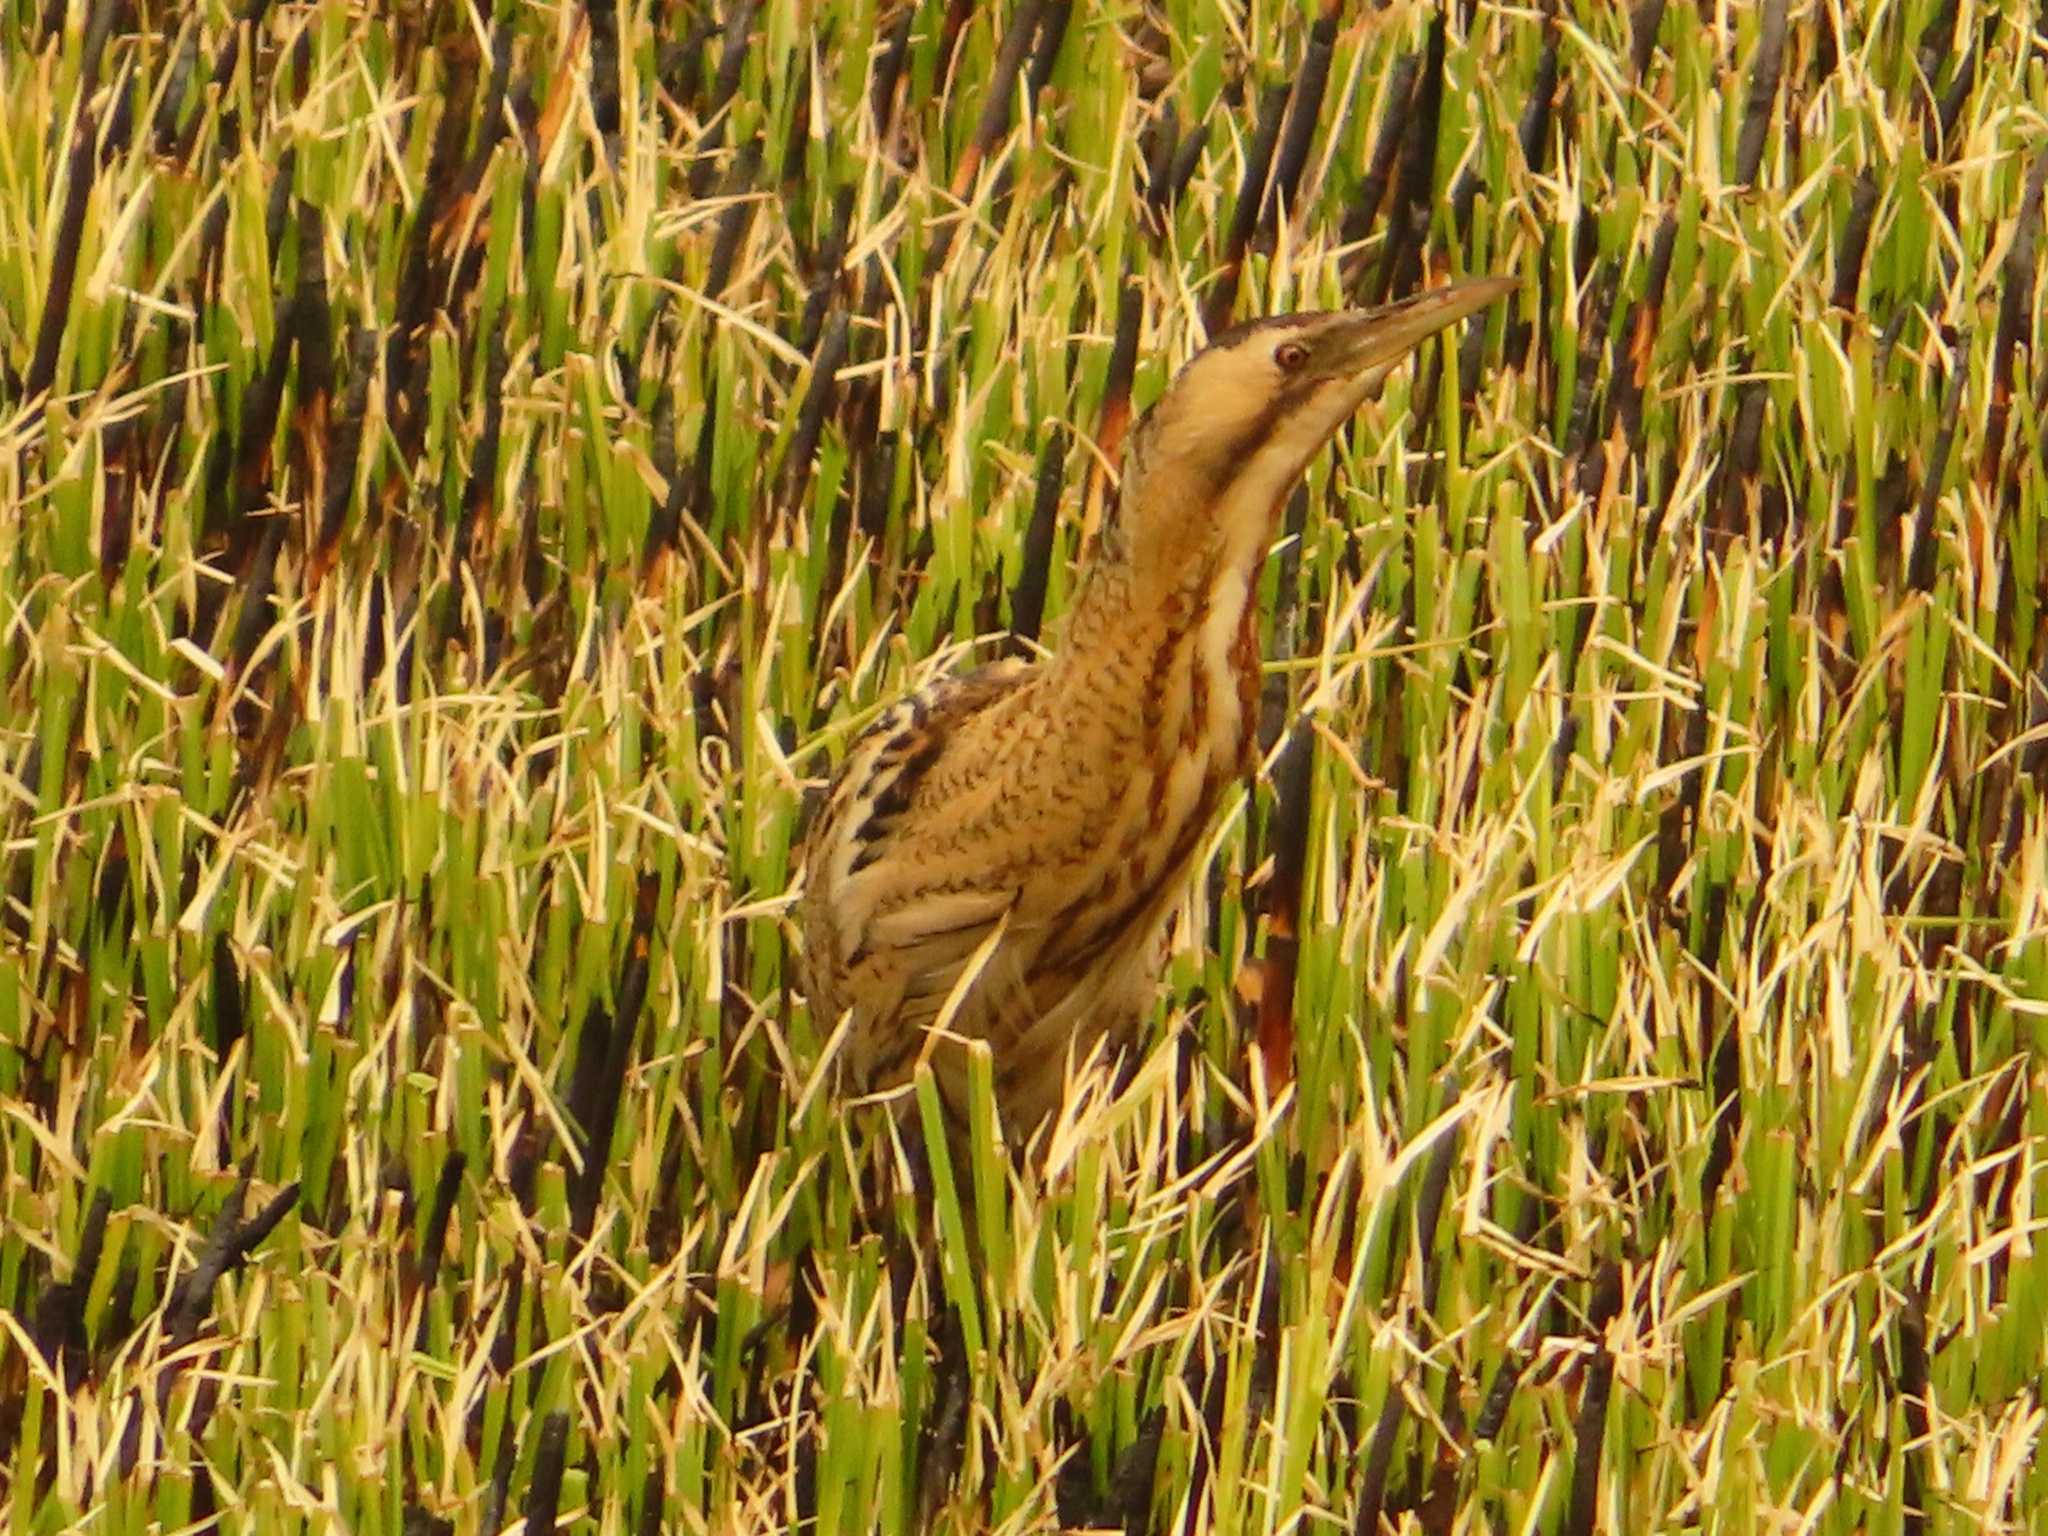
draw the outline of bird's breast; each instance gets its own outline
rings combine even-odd
[[[1260,669],[1255,612],[1248,580],[1232,573],[1206,589],[1177,593],[1125,631],[1119,644],[1091,658],[1074,657],[1073,683],[1059,692],[1076,706],[1064,722],[1057,749],[1040,764],[1046,786],[1077,777],[1092,786],[1093,816],[1076,864],[1055,874],[1064,894],[1053,942],[1085,952],[1096,952],[1131,935],[1132,926],[1151,930],[1169,910],[1228,790],[1249,765]]]

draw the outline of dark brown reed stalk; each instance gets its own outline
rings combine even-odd
[[[1258,224],[1288,94],[1287,85],[1270,85],[1262,95],[1254,134],[1246,152],[1244,170],[1216,280],[1203,307],[1204,328],[1213,335],[1227,327],[1234,311],[1244,260]]]
[[[1645,78],[1656,44],[1657,36],[1668,0],[1639,0],[1631,15],[1631,45],[1630,54],[1631,78],[1639,82]]]
[[[1760,168],[1781,80],[1787,25],[1786,0],[1764,0],[1759,38],[1751,70],[1748,92],[1736,153],[1734,183],[1742,186],[1753,185]]]
[[[1387,237],[1371,289],[1370,302],[1380,303],[1412,292],[1422,279],[1422,250],[1426,242],[1435,181],[1434,174],[1441,120],[1445,50],[1445,24],[1441,13],[1432,22],[1405,135],[1399,181],[1390,215]]]
[[[1256,1038],[1270,1091],[1292,1080],[1294,1069],[1294,1003],[1298,973],[1302,894],[1307,864],[1307,849],[1315,754],[1315,730],[1306,719],[1296,721],[1273,771],[1274,799],[1265,837],[1274,865],[1264,896],[1265,948],[1259,967]]]
[[[1260,230],[1270,236],[1276,222],[1292,210],[1320,116],[1328,84],[1340,7],[1331,0],[1321,0],[1292,90],[1285,123],[1277,146],[1271,179],[1271,194],[1265,198]]]
[[[1420,55],[1406,54],[1396,60],[1389,73],[1385,90],[1386,102],[1365,175],[1347,210],[1339,233],[1344,246],[1357,246],[1369,236],[1380,215],[1401,149],[1421,63]],[[1346,289],[1356,297],[1365,294],[1370,269],[1362,253],[1356,252],[1346,258]]]
[[[2015,384],[2017,350],[2028,329],[2037,272],[2037,247],[2042,218],[2044,185],[2048,185],[2048,148],[2037,154],[2029,170],[2002,269],[1999,318],[1993,344],[1989,402],[1983,452],[1979,474],[1980,483],[1989,488],[1998,484]],[[2016,506],[2017,480],[2010,483],[2007,506]]]
[[[1941,407],[1936,437],[1928,456],[1916,508],[1909,556],[1904,574],[1907,585],[1914,590],[1931,594],[1935,583],[1938,542],[1935,535],[1935,514],[1956,435],[1963,385],[1967,374],[1970,336],[1967,329],[1958,333],[1951,348],[1948,387]]]
[[[96,115],[89,107],[80,113],[66,170],[65,194],[34,353],[23,387],[24,398],[33,401],[47,394],[54,385],[61,341],[68,320],[71,298],[79,264],[79,249],[96,170]]]
[[[1036,472],[1033,508],[1025,539],[1021,572],[1011,594],[1009,653],[1028,656],[1040,634],[1064,476],[1066,433],[1056,423],[1048,432],[1040,451]]]

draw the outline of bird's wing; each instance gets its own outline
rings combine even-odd
[[[814,1008],[833,1020],[848,1007],[856,1008],[864,1035],[852,1054],[875,1063],[883,1074],[904,1045],[913,1057],[967,963],[1016,905],[1022,882],[1018,871],[980,858],[954,857],[945,805],[934,803],[934,786],[950,781],[964,754],[983,748],[986,738],[968,741],[970,723],[1011,697],[1034,669],[1026,662],[1001,662],[930,686],[888,710],[855,744],[805,845],[802,921],[808,986]],[[976,991],[1008,992],[1020,983],[1014,954],[991,954]]]

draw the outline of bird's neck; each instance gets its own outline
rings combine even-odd
[[[1131,517],[1105,534],[1078,596],[1061,655],[1093,676],[1119,678],[1130,697],[1133,724],[1157,752],[1200,756],[1239,772],[1254,735],[1260,659],[1257,624],[1257,584],[1281,509],[1277,503],[1261,517],[1231,517],[1217,524],[1198,518]],[[1177,520],[1181,537],[1148,541],[1121,530],[1169,527]]]

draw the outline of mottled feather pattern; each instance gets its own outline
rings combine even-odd
[[[1006,1131],[1021,1139],[1057,1108],[1074,1068],[1125,1047],[1154,1001],[1169,922],[1226,794],[1252,764],[1259,676],[1256,581],[1287,495],[1310,458],[1415,341],[1506,291],[1500,280],[1476,280],[1371,312],[1287,317],[1235,331],[1187,365],[1128,439],[1122,486],[1054,657],[1001,663],[932,684],[888,710],[852,747],[803,852],[802,926],[809,1002],[825,1028],[848,1021],[839,1059],[851,1087],[872,1093],[902,1087],[926,1061],[956,1122],[965,1111],[969,1039],[987,1042]]]
[[[890,1024],[908,1012],[935,1016],[937,1006],[919,1007],[941,981],[940,1000],[958,966],[1008,905],[1009,893],[980,879],[968,885],[950,879],[928,859],[931,836],[901,836],[902,821],[929,803],[930,780],[959,726],[1010,694],[1029,667],[1007,662],[932,683],[888,709],[856,742],[804,850],[805,891],[803,909],[807,989],[814,1009],[834,1022],[846,1006],[858,1004],[864,1017],[847,1050],[853,1077],[862,1089],[895,1086],[908,1072],[891,1072],[904,1053],[880,1049],[891,1034],[914,1055],[923,1037]]]
[[[1102,1042],[1119,1047],[1150,1006],[1169,916],[1217,803],[1238,774],[1249,742],[1241,729],[1201,742],[1163,720],[1210,691],[1194,681],[1201,610],[1189,602],[1174,628],[1153,633],[1123,657],[1124,688],[1077,688],[1071,662],[1005,663],[933,685],[890,709],[856,744],[806,849],[804,910],[809,996],[823,1018],[857,1010],[843,1060],[855,1087],[872,1093],[904,1085],[922,1057],[930,1061],[950,1111],[964,1111],[966,1057],[955,1041],[932,1040],[928,1032],[968,962],[1001,922],[1003,933],[954,1017],[951,1035],[989,1041],[1004,1113],[1028,1126],[1056,1107],[1070,1067]],[[1177,748],[1165,762],[1139,749],[1146,738]],[[1237,647],[1231,663],[1256,665],[1256,651]],[[1241,698],[1254,680],[1231,678],[1230,694]]]

